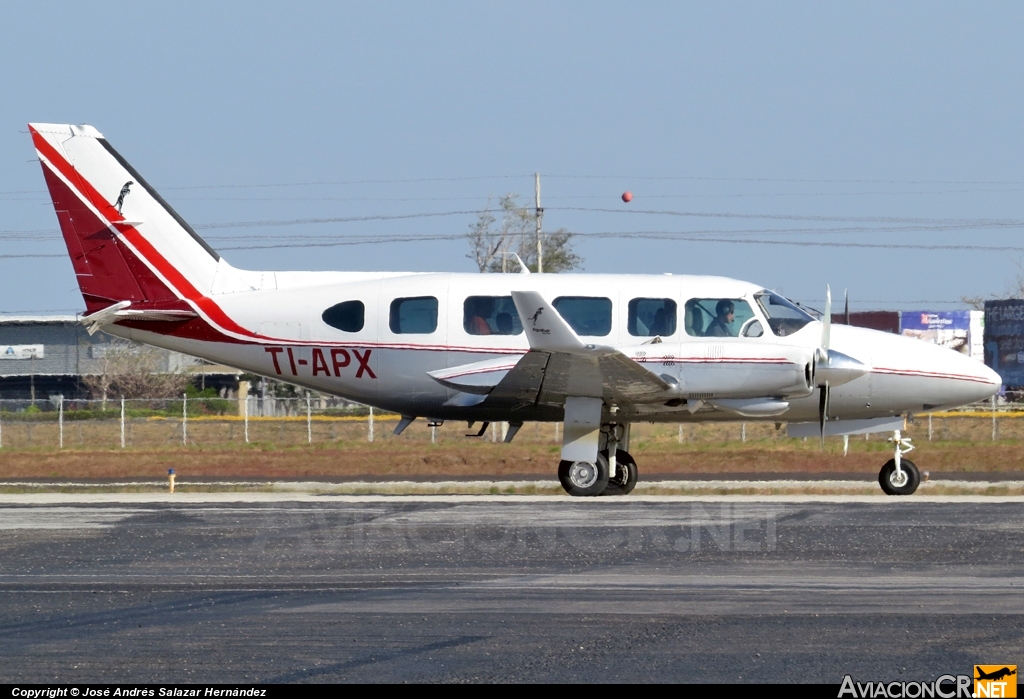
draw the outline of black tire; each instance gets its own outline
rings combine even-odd
[[[638,480],[638,468],[634,459],[629,453],[622,450],[617,450],[616,455],[617,466],[622,467],[616,469],[617,473],[614,477],[610,476],[607,486],[601,494],[606,496],[621,495],[627,495],[633,490]],[[607,449],[601,453],[603,458],[607,460]]]
[[[560,462],[558,471],[559,479],[564,490],[571,496],[593,496],[600,495],[606,488],[608,484],[608,467],[607,458],[599,453],[596,463],[564,460]]]
[[[911,495],[916,491],[921,481],[920,472],[914,463],[907,459],[901,459],[901,469],[904,473],[906,478],[903,484],[892,482],[896,475],[895,460],[891,458],[882,468],[879,474],[879,483],[883,491],[888,495]]]

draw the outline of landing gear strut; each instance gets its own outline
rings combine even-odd
[[[920,472],[913,462],[902,457],[914,449],[909,438],[902,438],[900,430],[896,430],[893,437],[889,441],[894,443],[895,447],[894,458],[888,461],[882,468],[879,474],[879,483],[883,491],[888,495],[911,495],[916,491],[920,483]]]
[[[601,495],[628,495],[634,488],[638,479],[638,469],[634,459],[627,451],[617,450],[616,462],[617,466],[616,473],[609,476],[608,484]],[[607,459],[607,450],[601,455]]]

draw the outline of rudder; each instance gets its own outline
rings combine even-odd
[[[183,299],[196,299],[211,292],[219,266],[226,266],[215,252],[109,144],[97,130],[88,126],[29,124],[30,130],[66,244],[89,314],[121,301],[131,301],[133,307],[145,306],[169,308],[183,304]]]

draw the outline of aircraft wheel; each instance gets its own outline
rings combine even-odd
[[[636,462],[630,454],[622,450],[617,450],[616,457],[617,467],[615,476],[610,476],[607,486],[601,494],[606,495],[627,495],[633,490],[638,480],[638,468]],[[607,461],[607,449],[601,453],[603,458]]]
[[[595,496],[603,493],[608,485],[609,478],[607,458],[599,453],[597,462],[561,460],[558,471],[559,479],[563,488],[570,496]]]
[[[891,458],[882,468],[879,474],[879,482],[882,489],[887,495],[911,495],[916,491],[920,483],[920,472],[914,463],[907,459],[901,459],[902,478],[898,477],[895,466],[895,460]]]

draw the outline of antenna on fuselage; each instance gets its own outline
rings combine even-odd
[[[519,266],[519,274],[529,274],[531,273],[529,269],[516,252],[503,251],[500,253],[503,257],[503,273],[507,273],[507,264],[506,264],[508,257],[512,257]]]
[[[543,273],[543,250],[542,221],[544,210],[541,205],[541,191],[540,176],[539,172],[535,174],[535,220],[537,253],[537,273]]]

